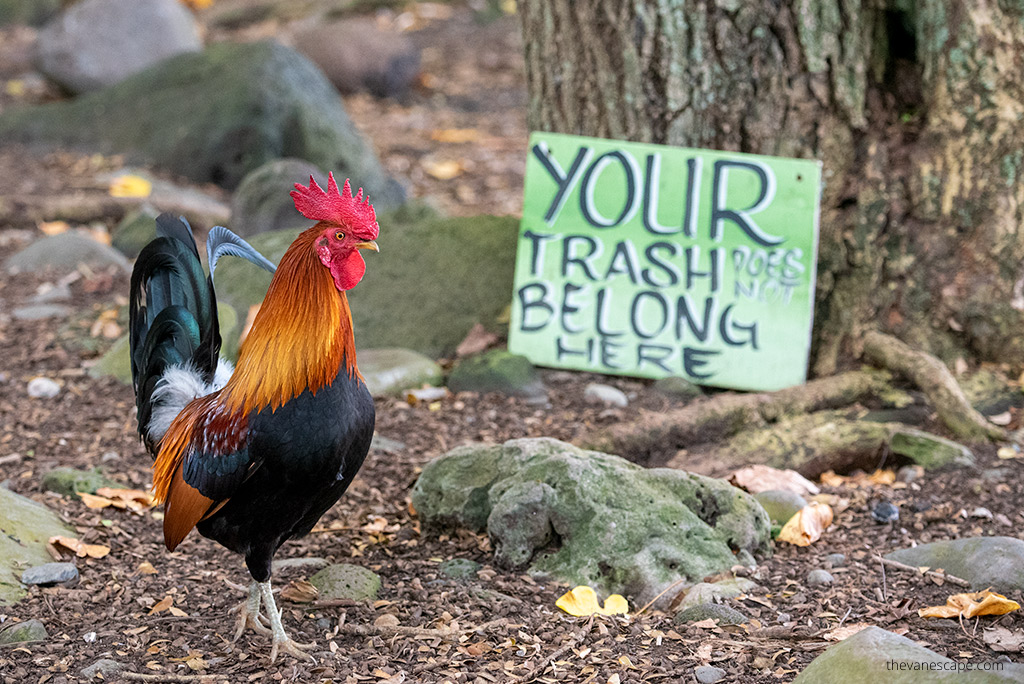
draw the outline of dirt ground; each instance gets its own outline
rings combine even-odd
[[[86,369],[110,343],[93,325],[105,312],[126,306],[126,276],[85,271],[71,285],[75,314],[65,322],[16,320],[9,313],[56,277],[42,273],[0,279],[0,481],[62,514],[87,542],[108,545],[112,553],[101,559],[78,559],[81,581],[75,588],[32,589],[28,599],[0,610],[0,623],[40,618],[51,634],[47,642],[0,650],[0,680],[10,684],[82,681],[78,671],[100,658],[113,658],[151,681],[442,682],[691,682],[695,665],[716,664],[735,682],[788,682],[828,645],[835,627],[867,623],[900,633],[954,660],[979,663],[1001,657],[981,640],[983,629],[997,624],[1018,632],[1024,625],[1018,614],[962,624],[955,620],[922,620],[915,611],[922,606],[942,604],[957,588],[879,565],[874,555],[920,542],[988,534],[1016,535],[1024,522],[1020,460],[998,461],[993,446],[977,445],[978,467],[926,474],[908,485],[822,487],[849,502],[821,541],[805,549],[780,543],[753,575],[759,586],[737,604],[753,621],[737,628],[674,624],[670,615],[632,605],[630,617],[572,618],[554,607],[565,587],[492,566],[487,536],[424,533],[409,506],[409,491],[423,463],[462,443],[544,435],[569,441],[645,409],[658,411],[674,404],[639,380],[599,378],[631,395],[629,408],[608,410],[584,403],[583,387],[598,376],[545,370],[551,407],[534,407],[516,399],[462,394],[443,400],[438,411],[392,399],[378,401],[377,433],[403,446],[372,452],[354,485],[308,538],[285,545],[277,558],[317,558],[363,565],[383,577],[379,600],[348,605],[300,604],[282,599],[285,624],[297,641],[315,642],[315,667],[284,656],[271,665],[266,640],[250,633],[234,644],[232,607],[244,597],[230,585],[248,582],[241,559],[193,533],[173,554],[164,550],[158,514],[89,509],[80,501],[43,492],[41,478],[54,467],[101,468],[124,486],[143,488],[150,482],[149,461],[135,433],[131,388],[87,375]],[[486,39],[470,43],[476,24],[465,10],[424,27],[426,87],[406,104],[357,96],[345,99],[351,115],[371,138],[389,171],[449,213],[518,212],[526,145],[525,100],[514,18],[484,27]],[[117,163],[62,154],[36,158],[0,148],[0,194],[72,192],[95,167]],[[39,235],[37,227],[16,220],[0,225],[0,260]],[[809,588],[805,576],[833,552],[848,558],[829,588]],[[457,581],[439,576],[438,564],[450,558],[469,558],[484,565],[475,578]],[[51,400],[29,398],[26,383],[39,374],[62,382],[62,394]],[[877,524],[869,510],[878,499],[892,501],[902,510],[897,524]],[[277,571],[274,583],[282,588],[313,573],[307,565]],[[464,170],[445,181],[428,171],[451,159]],[[450,143],[452,129],[476,131],[466,143]],[[168,596],[176,610],[150,611]],[[402,628],[458,631],[450,637]],[[0,97],[0,107],[17,105],[9,95]],[[983,507],[992,518],[970,516]]]

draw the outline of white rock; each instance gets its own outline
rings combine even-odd
[[[584,399],[589,403],[622,408],[627,407],[629,403],[628,399],[622,391],[614,387],[598,383],[591,383],[586,386],[584,394]]]
[[[60,393],[61,387],[56,381],[43,377],[35,377],[28,383],[27,390],[30,397],[37,398],[54,398]]]

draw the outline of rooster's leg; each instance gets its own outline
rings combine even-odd
[[[233,641],[237,642],[247,627],[262,635],[271,636],[273,632],[260,622],[260,612],[262,595],[259,584],[255,581],[250,584],[248,598],[231,611],[239,613],[236,622],[236,630]]]
[[[287,653],[297,658],[315,661],[313,657],[304,651],[313,648],[313,644],[301,644],[294,641],[288,636],[284,629],[281,618],[281,612],[277,607],[271,589],[270,580],[258,584],[271,626],[273,644],[270,659],[274,662],[279,651]]]

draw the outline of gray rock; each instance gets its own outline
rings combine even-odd
[[[481,567],[480,563],[469,559],[463,559],[457,558],[444,561],[438,566],[438,573],[443,577],[451,579],[475,579]]]
[[[71,307],[62,304],[50,303],[41,303],[39,304],[33,304],[16,308],[12,312],[12,316],[18,320],[41,320],[49,318],[65,318],[72,313]]]
[[[800,495],[786,490],[768,490],[754,495],[754,497],[767,512],[770,520],[776,523],[784,524],[801,509],[807,505],[807,501]]]
[[[286,558],[273,560],[271,569],[275,572],[288,569],[321,569],[330,565],[329,561],[323,558],[315,557],[308,557],[304,558]]]
[[[42,24],[60,11],[62,4],[61,0],[0,0],[0,26],[8,24],[21,24],[38,25]]]
[[[201,182],[212,182],[234,189],[246,174],[274,158],[291,157],[305,159],[363,187],[378,210],[399,205],[404,199],[403,188],[385,174],[373,153],[346,114],[335,89],[312,63],[296,51],[273,42],[244,43],[220,42],[199,53],[180,55],[159,63],[113,86],[67,101],[7,109],[0,116],[0,139],[48,148],[67,147],[85,151],[124,154],[128,162],[154,165]]]
[[[584,399],[587,403],[598,404],[610,407],[624,408],[628,406],[629,402],[627,396],[619,389],[609,385],[598,383],[590,383],[585,387],[584,394]]]
[[[411,349],[433,359],[453,356],[456,348],[477,321],[492,330],[500,330],[499,318],[509,305],[519,224],[514,217],[477,216],[440,219],[423,207],[415,206],[377,216],[382,230],[377,240],[382,253],[367,255],[367,270],[361,283],[348,293],[358,346],[365,349],[397,347]],[[243,322],[251,306],[261,302],[271,279],[268,273],[238,259],[224,260],[217,267],[218,301],[231,305]],[[297,235],[295,231],[277,231],[254,236],[250,243],[271,260],[277,262]],[[225,338],[225,348],[231,350],[231,341]]]
[[[883,524],[897,521],[899,518],[899,511],[898,507],[890,502],[884,501],[880,501],[871,507],[871,516],[878,523]]]
[[[756,587],[756,583],[748,578],[737,577],[712,583],[701,582],[694,585],[688,590],[683,598],[677,605],[680,610],[708,603],[717,603],[737,597],[752,590]]]
[[[111,265],[130,273],[130,265],[123,255],[113,248],[76,232],[69,231],[61,234],[40,238],[20,251],[8,257],[4,262],[4,268],[9,272],[14,273],[44,271],[50,269],[65,273],[72,271],[82,263],[94,268],[105,268]]]
[[[44,489],[68,496],[76,496],[78,491],[93,494],[101,487],[122,487],[119,483],[109,479],[98,469],[90,470],[81,470],[65,467],[60,467],[47,472],[43,477],[42,484]]]
[[[454,392],[467,391],[484,393],[495,392],[513,396],[531,397],[546,396],[546,390],[536,369],[525,356],[517,355],[501,349],[494,349],[475,356],[464,359],[455,366],[448,379],[448,388]]]
[[[826,556],[825,565],[828,568],[836,568],[843,567],[846,562],[846,556],[841,553],[833,553]]]
[[[42,641],[46,640],[49,636],[45,627],[41,621],[33,619],[5,626],[0,632],[0,646],[11,644]]]
[[[268,162],[253,170],[244,177],[232,196],[231,207],[231,226],[233,231],[246,238],[257,234],[281,230],[298,231],[309,227],[310,221],[296,210],[290,194],[298,181],[308,186],[309,177],[313,176],[321,187],[327,188],[327,173],[312,163],[299,159],[276,159]]]
[[[66,302],[70,300],[72,296],[68,283],[62,281],[55,284],[44,284],[29,301],[34,304],[50,304],[60,302]]]
[[[943,568],[949,573],[967,580],[974,591],[992,587],[994,591],[1001,593],[1024,589],[1024,541],[1010,537],[999,536],[995,537],[977,537],[935,542],[887,553],[886,558],[917,567]]]
[[[117,675],[127,669],[127,666],[112,659],[103,658],[80,670],[81,676],[86,679],[94,679],[98,674],[102,676],[104,680],[115,680]]]
[[[674,619],[675,623],[699,622],[708,619],[713,619],[720,625],[738,625],[746,623],[749,618],[739,611],[727,605],[709,602],[690,606],[676,613]]]
[[[694,668],[694,675],[697,681],[701,684],[713,684],[723,679],[726,675],[726,671],[720,668],[708,665],[702,665]]]
[[[550,438],[512,440],[502,445],[474,445],[458,448],[427,464],[412,491],[413,504],[427,527],[461,526],[480,531],[487,528],[499,562],[528,566],[533,575],[593,586],[599,594],[624,593],[643,604],[680,579],[692,581],[729,569],[737,561],[733,549],[766,553],[769,548],[769,522],[762,508],[747,494],[722,481],[670,469],[645,469],[615,456],[580,449]],[[556,538],[560,542],[554,548],[547,544]]]
[[[114,229],[111,238],[112,246],[127,257],[134,259],[149,242],[156,238],[156,229],[155,220],[159,213],[156,209],[149,205],[145,205],[138,209],[127,213]]]
[[[806,580],[808,586],[814,587],[831,585],[834,581],[833,576],[827,571],[823,569],[813,569],[808,574]]]
[[[420,387],[424,384],[435,386],[443,384],[443,371],[436,362],[422,354],[408,349],[393,348],[365,349],[357,352],[358,366],[368,388],[374,396],[400,395],[404,390]]]
[[[846,684],[852,682],[884,682],[888,684],[914,684],[925,682],[941,684],[965,682],[971,684],[1014,682],[1024,681],[1024,665],[1009,662],[999,671],[941,669],[942,665],[954,665],[953,661],[926,648],[905,637],[871,626],[828,648],[808,665],[795,680],[793,684]],[[933,663],[939,666],[934,670],[922,669]]]
[[[652,386],[653,390],[670,397],[687,400],[702,396],[703,392],[700,387],[685,378],[677,376],[662,378],[654,382]]]
[[[60,393],[61,389],[61,385],[52,379],[44,377],[35,377],[28,382],[26,390],[30,397],[38,399],[51,399],[57,397]]]
[[[77,536],[73,529],[61,521],[58,515],[38,503],[14,493],[4,487],[0,487],[0,583],[0,607],[14,602],[25,596],[25,590],[15,579],[27,568],[51,562],[52,558],[46,550],[46,545],[50,537],[59,535],[73,537]]]
[[[120,0],[83,0],[71,6],[51,21],[39,32],[35,65],[44,74],[74,94],[88,92],[116,84],[125,78],[165,59],[182,53],[199,51],[202,47],[197,24],[192,14],[177,0],[135,0],[127,4]]]
[[[319,590],[319,599],[348,599],[356,601],[376,598],[381,586],[381,578],[371,571],[360,566],[345,564],[334,564],[326,567],[314,574],[309,581]]]
[[[366,91],[378,97],[391,97],[400,98],[408,94],[420,71],[420,52],[406,35],[379,29],[373,19],[356,18],[318,26],[297,34],[295,43],[302,52],[321,68],[329,80],[344,94]]]
[[[406,449],[405,443],[374,433],[371,443],[371,449],[394,453],[400,453]]]
[[[21,576],[21,583],[28,585],[50,585],[61,584],[70,586],[77,582],[79,575],[79,571],[73,563],[65,562],[52,562],[32,567],[24,571]]]

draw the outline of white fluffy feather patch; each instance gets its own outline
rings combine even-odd
[[[215,371],[213,382],[208,384],[204,382],[198,371],[189,364],[182,366],[176,365],[168,367],[158,382],[151,398],[152,404],[152,412],[147,428],[148,437],[155,442],[160,441],[179,412],[192,400],[220,389],[225,385],[233,372],[233,365],[228,361],[221,358]]]

